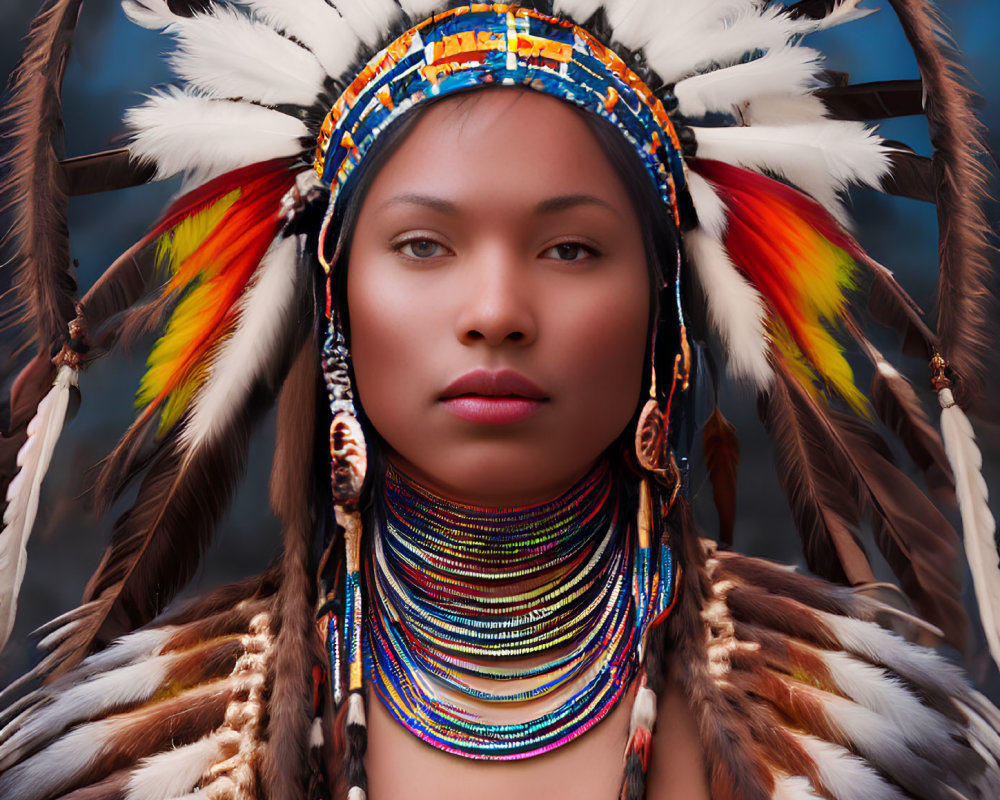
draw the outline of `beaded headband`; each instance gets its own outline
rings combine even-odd
[[[677,214],[676,191],[686,182],[679,140],[662,102],[620,57],[575,24],[530,9],[504,4],[472,4],[437,14],[405,32],[369,61],[334,104],[323,123],[316,147],[315,171],[331,191],[331,209],[378,136],[411,108],[427,100],[483,85],[521,86],[555,96],[594,113],[614,124],[632,145],[663,199]]]

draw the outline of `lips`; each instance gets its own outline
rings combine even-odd
[[[477,369],[461,376],[450,384],[441,395],[443,400],[464,396],[499,397],[515,397],[543,401],[548,399],[544,391],[526,377],[512,370],[491,371],[483,369]]]
[[[460,419],[474,424],[487,425],[509,425],[524,421],[538,412],[549,399],[543,390],[524,376],[512,370],[491,371],[483,369],[477,369],[459,377],[446,388],[440,398],[446,409]]]

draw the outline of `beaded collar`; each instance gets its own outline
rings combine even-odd
[[[635,523],[625,516],[623,498],[607,464],[602,462],[574,488],[550,503],[516,509],[486,510],[442,499],[390,468],[386,476],[383,507],[366,560],[365,668],[373,688],[393,717],[416,736],[444,751],[476,759],[511,760],[542,754],[585,733],[609,714],[638,673],[642,636],[658,596],[670,597],[671,586],[661,593],[658,576],[650,579],[649,548],[639,547]],[[502,706],[524,712],[515,722],[491,722],[490,711]],[[672,584],[667,551],[667,582]]]

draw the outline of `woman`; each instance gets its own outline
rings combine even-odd
[[[899,288],[843,231],[837,191],[848,181],[877,184],[924,167],[857,124],[825,116],[857,114],[848,92],[828,91],[825,108],[809,90],[816,56],[791,41],[856,14],[855,3],[787,11],[738,2],[672,7],[680,24],[652,33],[645,3],[595,9],[464,5],[434,15],[428,3],[299,6],[253,1],[250,16],[223,10],[190,16],[153,0],[125,4],[132,18],[180,36],[177,67],[190,89],[157,95],[131,114],[133,156],[187,176],[187,193],[76,305],[68,333],[50,336],[71,297],[56,275],[31,297],[45,350],[21,382],[17,399],[41,394],[5,517],[5,544],[22,545],[76,374],[89,352],[170,311],[138,396],[143,411],[105,467],[99,492],[112,499],[140,469],[147,473],[79,607],[48,627],[39,674],[53,679],[11,709],[0,749],[0,797],[329,797],[572,795],[578,797],[992,797],[999,786],[997,712],[936,656],[878,627],[880,621],[914,637],[962,638],[952,533],[933,506],[890,462],[879,439],[846,411],[867,409],[831,329],[841,325],[878,367],[879,407],[923,466],[951,472],[973,546],[993,527],[970,465],[977,455],[948,378],[974,374],[983,310],[972,291],[943,301],[958,316],[933,335]],[[865,590],[849,590],[721,551],[697,539],[687,502],[687,459],[701,427],[723,517],[733,436],[720,414],[700,412],[711,374],[702,340],[711,329],[722,339],[730,371],[757,388],[813,570]],[[193,568],[240,469],[250,422],[280,393],[271,501],[285,528],[284,556],[273,570],[156,617]],[[893,313],[932,346],[952,466],[904,380],[891,369],[846,310],[854,262],[864,265]],[[941,269],[974,287],[984,271],[968,136],[938,163],[947,173],[941,212],[957,233]],[[939,63],[931,17],[919,6],[900,14],[927,68],[924,91],[951,110],[964,108],[962,91]],[[878,588],[853,532],[863,511],[923,622],[871,596]],[[846,153],[827,175],[786,154],[807,138],[829,160]],[[73,9],[58,2],[36,27],[56,42]],[[995,556],[973,559],[988,622]],[[161,286],[135,262],[153,243],[168,275]],[[361,69],[348,69],[353,36],[376,52]],[[45,165],[43,156],[20,150],[15,174]],[[683,47],[695,34],[715,43],[711,52]],[[205,137],[203,121],[240,136]],[[239,54],[257,53],[268,81]],[[751,168],[778,173],[812,198]],[[151,283],[152,299],[129,310]],[[628,47],[628,64],[607,43]]]

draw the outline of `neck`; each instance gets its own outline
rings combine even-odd
[[[482,759],[522,758],[543,753],[582,734],[609,713],[638,671],[638,648],[645,616],[636,601],[637,534],[621,509],[620,494],[607,464],[602,462],[576,486],[551,502],[519,508],[486,509],[444,500],[392,469],[387,472],[382,509],[366,564],[368,671],[374,690],[395,718],[417,736],[445,751]]]

